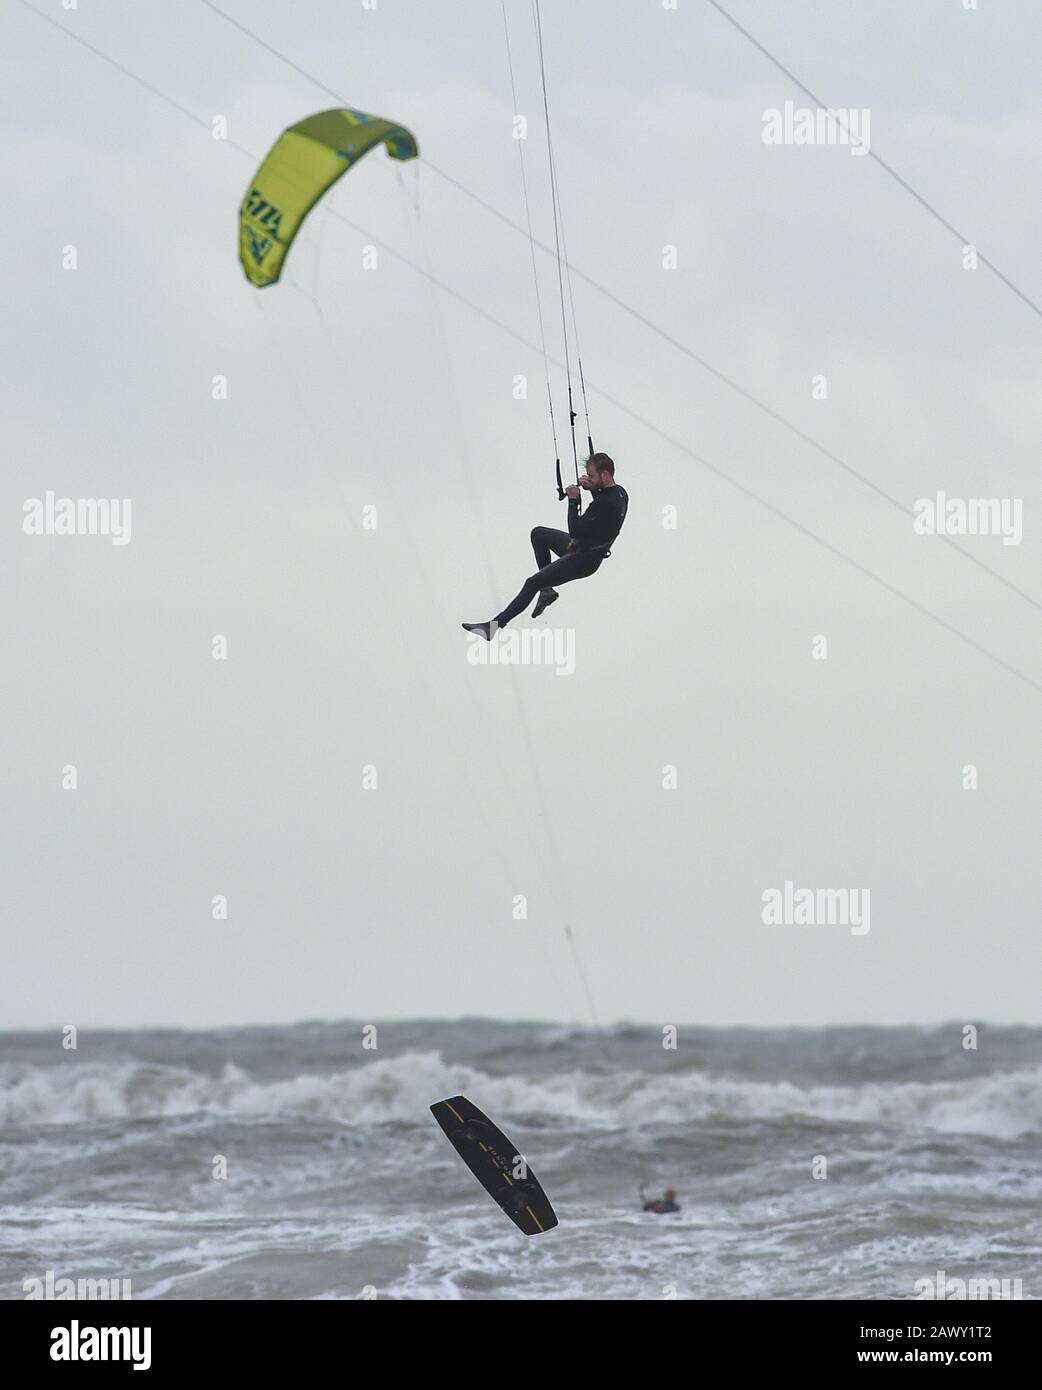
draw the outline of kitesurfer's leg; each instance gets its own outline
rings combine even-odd
[[[559,557],[565,556],[572,542],[570,537],[566,532],[544,527],[535,527],[530,534],[538,570],[544,570],[551,562],[551,552]],[[535,618],[560,597],[552,587],[546,586],[540,590],[537,602],[531,617]]]
[[[536,527],[531,532],[530,537],[536,561],[536,567],[541,570],[551,563],[551,554],[561,557],[567,553],[572,539],[566,532],[546,527]]]
[[[482,636],[490,641],[498,627],[503,626],[529,606],[538,594],[539,600],[532,617],[537,616],[558,597],[553,585],[566,583],[593,573],[599,566],[603,557],[594,558],[589,552],[569,549],[573,540],[566,532],[539,526],[531,531],[531,540],[538,566],[537,572],[530,577],[513,601],[491,622],[461,624],[466,631]],[[561,558],[551,560],[552,554]]]
[[[587,551],[573,551],[552,562],[529,577],[515,598],[493,621],[494,626],[502,627],[527,608],[541,590],[553,590],[556,586],[589,576],[599,567],[603,557],[593,555]]]

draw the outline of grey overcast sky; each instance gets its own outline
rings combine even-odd
[[[1039,485],[1041,316],[985,268],[965,269],[962,246],[875,162],[840,148],[765,145],[763,111],[807,98],[705,0],[542,0],[551,113],[596,445],[614,455],[632,510],[614,554],[595,578],[563,590],[554,624],[575,634],[575,670],[471,666],[459,622],[496,612],[532,567],[528,529],[564,523],[555,492],[528,244],[434,170],[443,171],[515,221],[523,219],[502,13],[496,0],[226,1],[227,12],[355,107],[399,120],[417,133],[422,159],[402,168],[377,151],[342,180],[304,226],[279,285],[259,292],[245,282],[236,255],[236,213],[253,169],[285,125],[338,102],[197,0],[2,0],[5,226],[2,516],[3,1026],[214,1024],[306,1018],[473,1014],[589,1020],[583,972],[599,1018],[757,1025],[964,1020],[1040,1022],[1042,647]],[[1035,1],[728,0],[729,11],[825,102],[871,112],[871,146],[1036,303],[1042,302],[1041,10]],[[934,493],[1023,500],[1022,543],[915,536],[911,508]],[[552,240],[531,7],[507,0],[537,235]],[[24,535],[22,507],[47,494],[132,500],[132,540]],[[763,923],[762,895],[785,884],[870,891],[870,931]],[[669,344],[674,337],[903,505],[906,514]],[[551,351],[561,355],[552,261],[538,253]],[[644,327],[585,276],[652,322]]]

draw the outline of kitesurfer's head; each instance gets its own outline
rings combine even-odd
[[[675,1190],[671,1188],[666,1188],[664,1195],[666,1202],[675,1202],[676,1196]]]
[[[611,457],[604,453],[594,453],[586,461],[586,472],[593,490],[614,484],[615,465]]]

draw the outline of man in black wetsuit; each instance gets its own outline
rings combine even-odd
[[[662,1199],[646,1199],[641,1189],[641,1197],[643,1204],[642,1210],[647,1213],[664,1214],[679,1212],[680,1208],[676,1201],[676,1192],[671,1188],[667,1188]]]
[[[465,629],[491,640],[493,634],[527,608],[538,595],[532,616],[537,617],[559,597],[555,586],[593,575],[607,556],[625,521],[628,505],[628,494],[614,479],[615,464],[607,454],[595,453],[586,462],[586,475],[580,479],[580,486],[593,494],[593,500],[585,513],[579,511],[580,488],[571,484],[566,490],[568,501],[568,534],[551,528],[537,527],[530,534],[538,569],[527,580],[515,599],[488,623],[462,624]],[[551,554],[560,557],[552,561]]]

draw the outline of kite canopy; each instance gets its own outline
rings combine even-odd
[[[260,165],[244,198],[240,211],[239,255],[247,279],[260,288],[278,281],[285,257],[308,212],[326,191],[372,148],[383,142],[390,157],[403,161],[416,157],[419,151],[413,135],[402,126],[370,114],[346,108],[319,112],[286,129]]]

